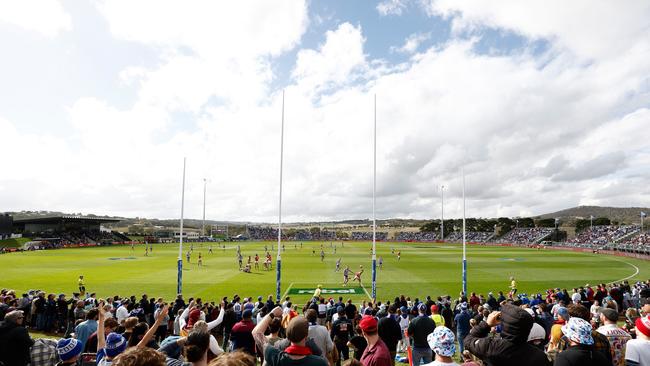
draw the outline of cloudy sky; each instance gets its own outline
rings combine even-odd
[[[461,166],[466,171],[467,215],[487,217],[539,214],[578,205],[650,206],[650,1],[501,1],[497,2],[438,0],[336,1],[74,1],[44,0],[37,2],[1,0],[0,7],[0,146],[3,154],[0,176],[0,211],[49,210],[128,216],[168,218],[179,217],[183,157],[187,157],[186,217],[202,217],[203,179],[208,179],[207,214],[208,219],[267,221],[277,220],[282,92],[286,91],[283,210],[285,221],[366,218],[372,213],[373,99],[377,95],[377,217],[438,218],[440,210],[440,185],[445,185],[446,216],[461,215]]]

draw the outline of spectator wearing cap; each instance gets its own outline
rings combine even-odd
[[[625,366],[625,354],[626,344],[631,338],[630,334],[617,326],[618,314],[615,309],[603,308],[600,312],[599,317],[602,325],[596,331],[607,337],[610,344],[610,348],[612,357],[613,366]]]
[[[354,334],[352,322],[347,318],[344,306],[337,306],[337,319],[332,324],[330,331],[330,336],[334,343],[338,352],[341,354],[337,361],[337,366],[340,366],[341,362],[341,357],[344,361],[349,359],[349,348],[347,344],[350,339]]]
[[[252,355],[255,355],[255,345],[252,332],[256,325],[252,321],[252,312],[249,308],[242,312],[242,320],[234,325],[231,331],[231,338],[233,345],[233,351],[240,349]]]
[[[365,366],[392,366],[392,362],[390,353],[385,343],[381,339],[378,334],[378,322],[376,318],[372,316],[364,316],[359,323],[359,327],[368,344],[363,353],[360,359],[361,363]],[[428,319],[426,316],[423,317]]]
[[[27,330],[23,325],[24,321],[24,313],[20,310],[15,310],[6,314],[4,320],[0,322],[0,364],[3,363],[6,365],[27,365],[30,361],[30,348],[34,343]]]
[[[470,323],[471,316],[468,310],[468,305],[466,302],[462,302],[459,307],[461,311],[454,317],[454,321],[456,325],[456,331],[459,344],[460,352],[461,354],[464,350],[463,340],[469,333],[471,328]]]
[[[282,317],[282,307],[276,307],[262,319],[253,330],[253,336],[257,345],[262,349],[265,361],[268,366],[291,365],[298,366],[329,366],[323,358],[313,355],[311,350],[306,344],[309,332],[309,322],[304,317],[300,316],[295,317],[289,321],[286,331],[287,338],[290,342],[290,346],[283,351],[269,344],[267,339],[264,335],[269,325],[273,319]]]
[[[405,335],[405,333],[407,330],[410,322],[408,308],[405,306],[401,306],[399,309],[399,313],[396,319],[400,326],[400,330],[402,338],[398,344],[398,352],[405,352],[407,347],[408,339]],[[397,304],[401,302],[396,302]]]
[[[434,361],[425,366],[459,366],[452,358],[456,351],[455,341],[455,337],[452,331],[444,326],[437,326],[432,333],[427,336],[427,341],[434,354]]]
[[[437,326],[443,325],[445,324],[444,319],[440,313],[440,311],[438,305],[434,304],[430,306],[431,318]]]
[[[588,366],[600,366],[613,365],[610,361],[599,352],[594,350],[594,340],[592,336],[592,328],[590,323],[583,319],[578,317],[572,317],[562,328],[563,333],[569,342],[569,348],[558,354],[555,363],[556,366],[579,366],[583,365]]]
[[[636,339],[631,340],[626,343],[625,360],[627,365],[646,365],[650,364],[650,315],[645,315],[645,316],[637,318],[635,322],[635,327]]]
[[[60,358],[62,362],[57,363],[57,366],[70,365],[76,365],[77,361],[83,350],[82,343],[72,337],[67,339],[60,339],[57,343],[56,351]]]
[[[418,307],[418,315],[411,320],[407,329],[408,336],[413,338],[413,342],[412,359],[414,364],[419,364],[422,359],[424,363],[430,363],[433,357],[432,352],[427,341],[427,336],[432,333],[436,326],[434,322],[430,317],[426,316],[426,305],[421,303]]]
[[[528,336],[534,322],[532,316],[522,308],[510,304],[506,304],[501,307],[501,312],[491,312],[486,320],[473,327],[464,340],[464,346],[473,354],[483,360],[486,366],[496,365],[505,366],[521,365],[524,360],[527,366],[548,366],[550,363],[543,351],[527,343]],[[501,324],[501,337],[489,337],[491,328]]]

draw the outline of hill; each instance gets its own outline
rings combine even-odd
[[[645,212],[650,214],[650,208],[632,207],[612,207],[590,206],[579,206],[545,214],[538,216],[541,218],[558,218],[566,220],[578,219],[582,218],[587,219],[592,215],[595,217],[607,217],[614,223],[616,222],[620,224],[635,224],[640,222],[640,212]]]

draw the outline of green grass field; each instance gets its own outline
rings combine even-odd
[[[70,294],[77,290],[77,277],[84,274],[88,292],[97,292],[99,297],[118,295],[125,296],[147,294],[171,299],[176,293],[176,263],[178,252],[178,244],[155,244],[153,253],[148,257],[144,257],[144,247],[138,244],[133,252],[129,246],[68,249],[5,254],[0,256],[0,287],[18,290],[40,289],[49,292]],[[509,276],[514,275],[518,282],[519,292],[534,293],[550,287],[570,288],[590,283],[619,281],[626,278],[644,280],[650,278],[650,267],[646,261],[585,253],[500,247],[468,246],[468,290],[485,294],[489,291],[508,290]],[[384,265],[377,275],[377,300],[387,300],[401,294],[413,297],[437,296],[446,294],[457,295],[461,288],[461,246],[455,245],[400,243],[378,243],[378,255],[383,257]],[[342,266],[348,265],[356,272],[360,265],[364,265],[363,288],[353,285],[357,295],[343,295],[358,300],[367,299],[366,289],[370,292],[371,268],[370,243],[338,243],[336,256],[326,242],[324,263],[320,259],[320,243],[308,242],[300,250],[300,243],[288,242],[282,258],[282,292],[291,291],[292,297],[301,302],[310,296],[295,294],[298,289],[312,289],[319,283],[325,288],[341,288],[342,272],[334,272],[336,259],[342,257]],[[237,263],[235,243],[227,243],[225,251],[213,244],[213,254],[208,254],[208,244],[195,244],[190,264],[184,259],[183,290],[185,296],[215,300],[223,296],[251,296],[275,294],[275,271],[254,270],[251,274],[239,272]],[[248,255],[263,254],[265,244],[271,249],[271,243],[247,242],[240,244],[245,263]],[[401,262],[391,253],[391,247],[402,252]],[[198,267],[196,261],[199,251],[203,256],[204,267]]]

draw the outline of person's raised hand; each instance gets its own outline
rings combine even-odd
[[[169,305],[167,304],[165,305],[164,305],[158,315],[157,320],[162,322],[167,315],[169,310]]]
[[[494,311],[488,315],[486,322],[490,327],[493,327],[497,325],[501,322],[501,312],[499,311]]]

